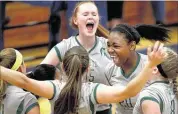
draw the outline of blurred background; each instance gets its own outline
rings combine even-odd
[[[76,34],[76,31],[72,30],[69,24],[69,20],[73,10],[76,1],[41,1],[42,2],[30,1],[20,2],[0,1],[0,16],[1,20],[0,37],[0,50],[4,48],[12,47],[18,49],[23,54],[28,70],[30,70],[41,62],[53,45],[59,42],[63,39]],[[150,24],[160,24],[163,26],[168,27],[171,31],[170,35],[172,40],[167,45],[173,47],[178,53],[178,1],[156,1],[162,3],[153,3],[153,1],[115,1],[114,3],[105,1],[96,1],[101,17],[101,24],[108,30],[117,24],[122,23],[128,23],[133,25],[141,23]],[[137,49],[145,54],[145,48],[151,43],[143,39]],[[54,33],[51,27],[55,25],[59,25],[54,27],[59,27],[61,28]],[[57,18],[55,17],[57,14]],[[62,29],[63,31],[59,30]]]

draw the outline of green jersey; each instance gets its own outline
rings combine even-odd
[[[108,81],[104,74],[104,70],[106,66],[109,62],[111,62],[110,56],[108,54],[106,49],[107,47],[107,39],[106,39],[102,37],[96,37],[95,43],[93,47],[89,50],[88,50],[90,61],[90,73],[88,75],[88,81],[92,82],[106,84],[107,86],[109,81]],[[77,39],[76,36],[72,36],[71,38],[65,39],[54,47],[58,56],[59,60],[62,61],[66,52],[67,51],[71,48],[75,46],[82,46]]]
[[[87,76],[87,80],[90,82],[106,84],[107,85],[109,84],[109,80],[107,76],[106,77],[105,72],[104,74],[105,68],[111,61],[109,54],[108,54],[106,49],[107,47],[107,39],[106,39],[102,37],[97,37],[96,35],[96,38],[94,46],[89,50],[88,50],[90,61],[90,71]],[[76,36],[72,36],[71,38],[65,39],[54,47],[58,56],[59,60],[62,61],[66,52],[67,51],[71,48],[75,46],[82,46],[79,41],[78,41]],[[99,105],[98,110],[99,111],[104,110],[110,108],[110,107],[111,106],[107,105],[102,104],[104,105]]]
[[[134,108],[133,114],[143,114],[142,111],[141,107],[140,107],[143,101],[146,100],[150,100],[158,103],[160,107],[161,114],[178,114],[178,99],[176,95],[175,95],[173,91],[173,87],[170,85],[168,81],[167,82],[165,81],[156,81],[146,88],[141,92],[138,98],[138,100]]]
[[[124,75],[123,70],[119,67],[117,67],[114,63],[110,63],[107,67],[106,70],[107,68],[106,74],[108,78],[109,76],[110,84],[110,85],[117,86],[115,85],[125,86],[134,78],[141,72],[144,67],[147,60],[147,56],[140,53],[138,53],[138,59],[137,64],[130,73],[129,75]],[[133,97],[132,97],[123,101],[119,103],[117,103],[116,110],[116,114],[132,114],[134,106],[136,102],[137,98],[137,96]]]
[[[97,88],[99,85],[100,84],[89,82],[87,83],[83,83],[82,85],[81,92],[81,96],[78,110],[78,114],[95,114],[96,112],[97,105],[96,96],[96,92]],[[52,99],[50,100],[52,113],[53,114],[54,106],[56,100],[58,99],[59,95],[65,84],[66,83],[64,83],[57,81],[51,81],[52,85],[53,83],[54,90],[54,94]]]

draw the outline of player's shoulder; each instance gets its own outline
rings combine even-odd
[[[19,94],[17,95],[21,96],[28,94],[32,94],[30,92],[23,90],[23,89],[16,86],[8,86],[6,90],[6,94],[12,94],[10,95]]]
[[[144,54],[140,53],[138,53],[140,57],[141,60],[148,60],[148,56]]]
[[[23,99],[28,100],[29,99],[33,99],[37,101],[36,97],[30,92],[24,90],[18,87],[14,86],[13,85],[11,89],[14,89],[10,91],[12,91],[11,96],[15,97],[13,98],[16,99],[20,99],[18,100]]]
[[[105,44],[107,44],[108,39],[104,38],[105,37],[96,36],[96,37],[98,41],[99,42]]]
[[[158,85],[160,84],[154,83],[152,84],[151,84],[147,87],[143,89],[140,93],[142,95],[154,95],[155,96],[156,95],[157,96],[161,91],[162,86]]]
[[[148,60],[148,56],[144,54],[140,53],[137,54],[139,55],[139,59],[140,59],[138,64],[140,67],[144,67],[145,63],[146,64]]]
[[[64,43],[68,43],[66,44],[76,41],[75,36],[72,36],[66,39],[64,39],[59,43],[57,44]]]
[[[76,36],[72,36],[67,39],[64,39],[55,46],[55,48],[60,49],[62,49],[62,51],[68,50],[70,48],[74,45],[75,45],[76,40],[75,37]]]

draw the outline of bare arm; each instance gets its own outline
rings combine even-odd
[[[126,87],[122,86],[110,86],[100,85],[97,89],[97,95],[96,93],[97,98],[97,102],[100,103],[114,103],[122,101],[126,99],[137,95],[141,90],[144,86],[152,72],[152,68],[147,64],[139,75],[137,76],[130,82],[128,84]]]
[[[50,51],[45,58],[41,63],[42,64],[50,64],[56,66],[60,63],[59,59],[56,52],[54,48],[50,50]]]
[[[52,84],[50,83],[52,82],[46,81],[39,81],[28,78],[27,76],[22,73],[12,70],[8,69],[4,67],[0,66],[0,79],[4,80],[9,83],[11,84],[27,90],[39,96],[41,96],[49,99],[52,98],[52,97],[54,93],[54,88]]]
[[[143,114],[161,114],[160,107],[158,103],[150,100],[146,100],[142,102],[141,107]]]
[[[102,85],[97,88],[96,97],[96,99],[98,103],[110,103],[119,102],[131,97],[136,96],[141,90],[144,86],[147,81],[148,80],[152,73],[152,68],[155,66],[159,64],[163,61],[166,56],[165,52],[163,52],[163,44],[161,44],[158,42],[156,42],[153,48],[153,50],[150,48],[149,47],[147,52],[148,56],[148,62],[145,66],[143,70],[140,72],[138,76],[136,76],[131,82],[130,81],[126,87],[120,86],[111,86],[113,87]]]

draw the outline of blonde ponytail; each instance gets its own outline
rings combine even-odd
[[[109,31],[100,24],[99,23],[97,30],[96,35],[102,37],[107,38],[108,40],[109,35]]]
[[[173,84],[174,88],[173,86],[174,92],[177,96],[178,99],[178,77],[174,79],[173,80]]]
[[[5,94],[6,88],[7,87],[5,82],[2,80],[0,80],[0,111],[2,108],[2,102]]]

